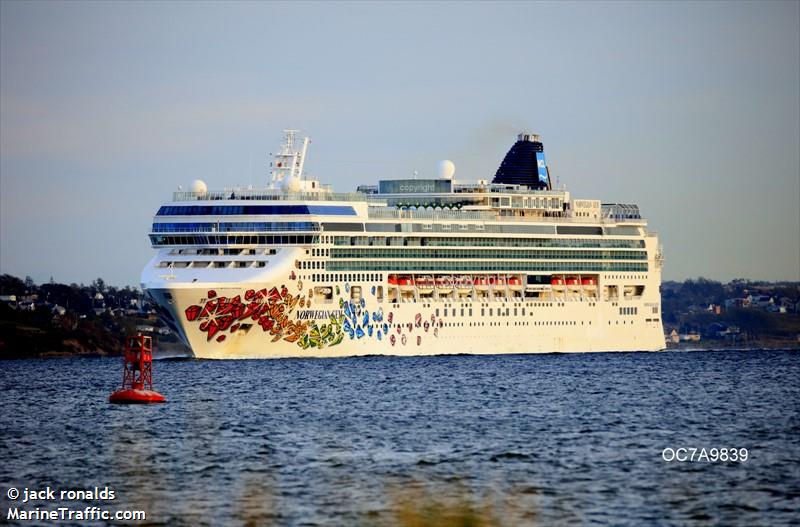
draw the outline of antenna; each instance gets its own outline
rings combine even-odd
[[[299,181],[303,173],[304,161],[310,141],[308,137],[304,138],[301,149],[298,149],[296,144],[299,130],[288,129],[284,131],[284,141],[279,150],[274,156],[274,160],[271,164],[271,183],[270,188],[275,189],[280,188],[281,182],[295,177]]]
[[[307,151],[309,142],[309,137],[304,137],[302,149],[300,154],[298,172],[297,177],[302,178],[303,176],[303,170],[305,158]]]

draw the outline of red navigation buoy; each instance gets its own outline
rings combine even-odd
[[[126,404],[145,404],[165,402],[165,397],[152,389],[152,337],[141,335],[129,336],[126,340],[122,389],[114,392],[109,398],[109,403]]]

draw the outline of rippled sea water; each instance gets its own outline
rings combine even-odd
[[[155,364],[155,387],[167,396],[168,404],[152,406],[112,406],[106,400],[121,380],[121,358],[0,361],[0,481],[4,519],[10,503],[5,490],[10,487],[91,488],[109,486],[117,492],[114,502],[78,501],[71,506],[101,505],[108,509],[145,509],[149,525],[391,525],[398,522],[397,508],[430,506],[448,500],[487,511],[502,525],[785,525],[800,521],[800,352],[728,351],[720,352],[615,353],[401,358],[381,357],[323,360],[221,361],[160,361]],[[665,462],[660,455],[665,447],[747,448],[750,457],[743,463]]]

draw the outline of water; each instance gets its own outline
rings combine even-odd
[[[105,401],[121,380],[121,359],[63,359],[1,362],[0,477],[3,519],[9,506],[7,487],[113,488],[118,498],[112,502],[78,501],[72,506],[101,505],[107,508],[146,510],[149,525],[385,525],[399,522],[398,510],[454,503],[484,511],[493,521],[508,525],[612,524],[617,525],[786,525],[800,519],[800,352],[732,351],[724,352],[545,355],[480,357],[368,358],[313,360],[156,362],[155,385],[170,401],[161,406],[111,406]],[[749,459],[745,463],[665,462],[660,455],[665,447],[748,448]]]

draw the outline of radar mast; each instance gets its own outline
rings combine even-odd
[[[307,150],[310,141],[309,137],[304,137],[300,148],[297,147],[299,130],[288,129],[283,131],[284,135],[284,141],[279,150],[274,156],[274,160],[271,164],[271,178],[270,187],[275,189],[280,188],[283,181],[288,181],[294,178],[298,181],[302,179],[304,163]]]

